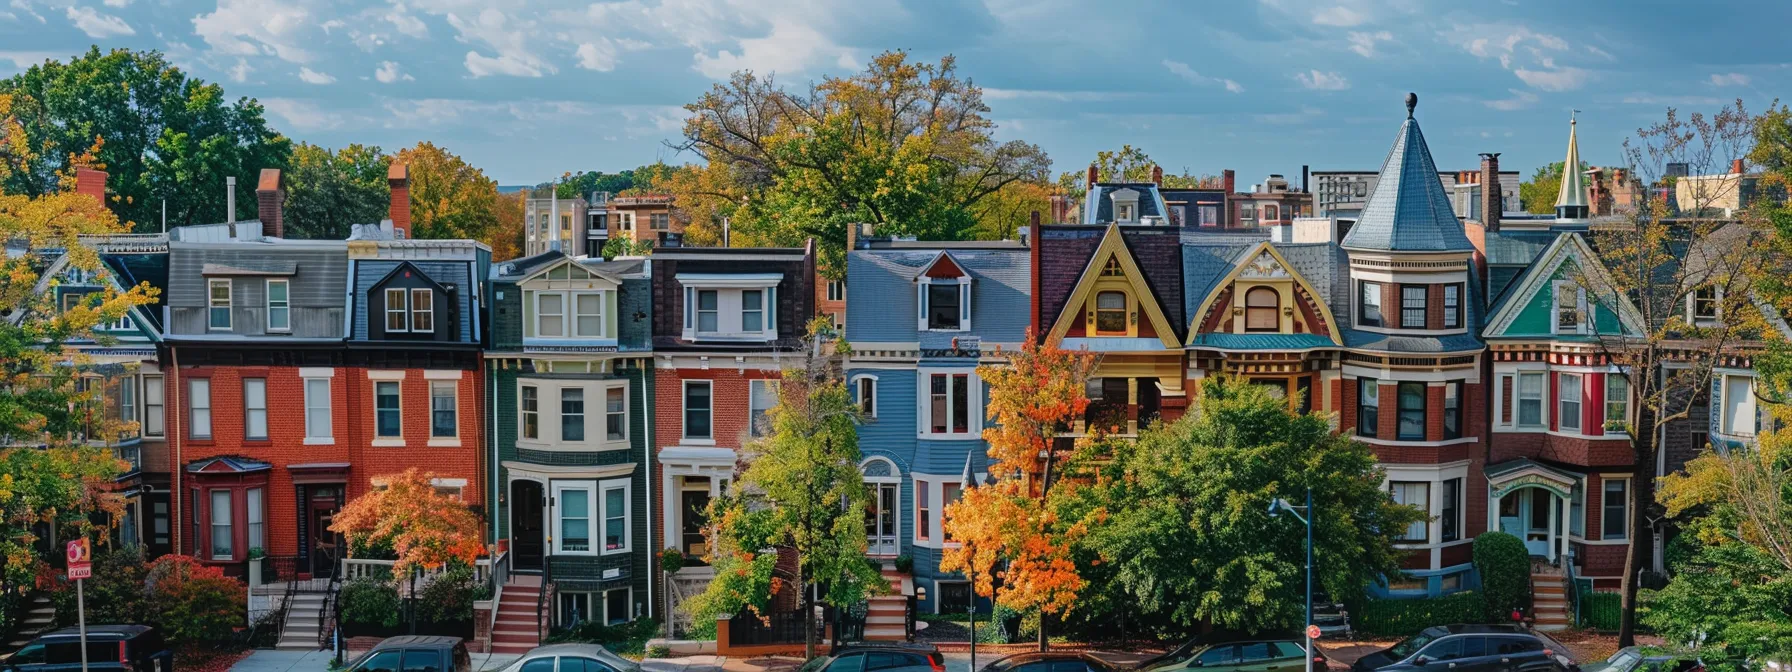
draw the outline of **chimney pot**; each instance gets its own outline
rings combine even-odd
[[[1087,169],[1086,174],[1086,188],[1092,188],[1098,180],[1098,170],[1095,164],[1091,163]]]
[[[284,190],[283,175],[279,169],[268,168],[261,170],[256,191],[258,212],[258,218],[262,222],[264,235],[279,238],[284,238],[283,223],[283,207],[286,194]]]
[[[1155,165],[1154,163],[1151,173],[1151,179],[1154,184],[1161,187],[1163,183],[1163,171],[1160,165]]]
[[[76,170],[76,192],[94,197],[103,207],[105,204],[105,197],[106,183],[109,176],[107,172],[89,168],[81,168]]]
[[[1503,190],[1500,183],[1498,153],[1481,153],[1481,172],[1479,179],[1481,186],[1481,204],[1483,229],[1487,232],[1499,232],[1503,212]]]
[[[1744,171],[1744,163],[1743,159],[1733,159],[1731,166],[1731,172],[1734,174],[1742,174]]]
[[[227,204],[226,223],[232,224],[236,223],[236,176],[226,176],[227,194]],[[231,227],[233,237],[235,234],[235,226]]]
[[[409,239],[412,222],[409,188],[408,165],[394,161],[390,166],[388,176],[390,192],[389,218],[392,222],[395,237],[401,239]]]

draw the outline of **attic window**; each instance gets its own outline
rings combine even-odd
[[[1280,330],[1280,318],[1279,294],[1271,287],[1257,287],[1249,290],[1245,295],[1246,315],[1245,330],[1253,332],[1274,332]]]
[[[1703,286],[1695,289],[1690,299],[1692,318],[1697,321],[1714,321],[1720,318],[1720,294],[1716,286]]]
[[[1105,266],[1101,274],[1104,277],[1118,277],[1123,276],[1123,272],[1121,264],[1117,257],[1110,257]]]
[[[1102,334],[1125,333],[1127,329],[1127,298],[1123,292],[1113,291],[1105,291],[1097,294],[1096,301],[1096,331]]]
[[[1116,220],[1123,222],[1133,221],[1134,206],[1129,204],[1118,204],[1116,207]]]

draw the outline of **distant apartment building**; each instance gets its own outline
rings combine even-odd
[[[608,242],[610,221],[609,202],[614,195],[609,192],[592,192],[586,200],[584,247],[583,255],[589,257],[600,257],[604,245]]]
[[[1339,171],[1312,171],[1311,178],[1314,215],[1322,217],[1335,216],[1348,219],[1358,218],[1377,183],[1379,170],[1343,170]],[[1449,196],[1459,218],[1479,219],[1479,170],[1439,171],[1438,176],[1445,194]],[[1519,212],[1523,210],[1518,197],[1518,186],[1522,178],[1518,171],[1500,171],[1499,176],[1502,212]]]
[[[586,254],[589,203],[582,198],[562,199],[550,197],[532,197],[525,200],[525,254],[531,256],[549,251],[563,251],[570,255]]]
[[[650,241],[657,248],[681,245],[685,224],[684,219],[674,205],[675,197],[667,194],[640,194],[636,195],[614,197],[608,201],[607,208],[610,238],[624,238],[638,242]]]
[[[1734,159],[1728,173],[1712,175],[1687,175],[1679,177],[1675,182],[1675,197],[1679,208],[1684,214],[1730,217],[1736,212],[1750,204],[1756,192],[1760,175],[1746,173],[1743,159]]]

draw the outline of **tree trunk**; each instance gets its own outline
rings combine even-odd
[[[1655,410],[1645,405],[1637,410],[1638,420],[1632,439],[1634,458],[1634,474],[1630,484],[1629,521],[1629,535],[1622,587],[1621,615],[1618,647],[1635,646],[1635,620],[1641,571],[1650,566],[1653,542],[1652,530],[1648,520],[1648,508],[1654,502],[1657,443],[1659,428]]]
[[[1040,614],[1038,629],[1038,652],[1046,652],[1048,649],[1047,623],[1049,615],[1042,610]]]
[[[799,584],[802,588],[802,601],[805,648],[805,659],[815,658],[816,644],[814,604],[812,596],[813,587],[809,585],[807,581],[806,572],[799,570],[800,579]]]

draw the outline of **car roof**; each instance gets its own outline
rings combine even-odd
[[[150,626],[138,625],[95,625],[87,627],[86,631],[89,638],[97,635],[104,636],[133,638],[154,629]],[[79,627],[68,627],[40,635],[44,638],[79,637],[80,633]]]
[[[859,642],[843,645],[834,655],[838,655],[854,651],[891,650],[897,650],[924,653],[935,653],[939,651],[938,647],[931,644],[907,642]]]
[[[1006,662],[1019,663],[1032,662],[1044,660],[1077,660],[1098,662],[1104,666],[1111,666],[1110,664],[1097,658],[1085,651],[1055,651],[1039,652],[1038,651],[1017,653],[991,661],[988,665],[995,665]]]
[[[449,636],[426,636],[407,635],[387,638],[374,646],[370,651],[375,651],[403,647],[454,647],[462,642],[461,638]]]
[[[1451,624],[1453,625],[1436,626],[1428,630],[1443,631],[1439,634],[1533,634],[1531,631],[1516,625],[1502,624]]]

